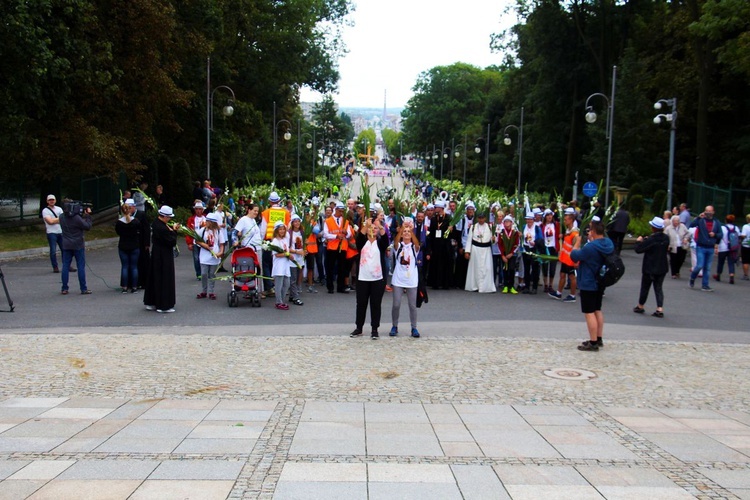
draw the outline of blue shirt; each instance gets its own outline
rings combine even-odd
[[[604,257],[614,251],[614,245],[611,239],[604,237],[593,240],[589,240],[583,248],[575,249],[571,252],[571,259],[575,262],[580,262],[577,285],[580,290],[595,291],[599,289],[596,277],[604,262]]]

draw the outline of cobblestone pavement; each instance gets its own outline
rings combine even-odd
[[[206,335],[203,328],[181,327],[179,334],[87,329],[88,334],[33,330],[0,334],[0,481],[1,498],[167,498],[750,498],[750,345],[610,340],[599,353],[575,351],[572,341],[527,338],[469,337],[351,339],[341,336],[275,336],[276,327],[257,327],[253,336]],[[546,369],[590,370],[596,377],[586,380],[561,380],[544,375]],[[438,326],[419,323],[425,332]]]

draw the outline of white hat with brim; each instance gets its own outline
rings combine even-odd
[[[565,215],[576,215],[576,211],[574,208],[570,207],[569,207],[565,209],[564,214]]]
[[[664,229],[664,221],[663,219],[658,217],[654,217],[649,223],[653,228],[660,229]]]
[[[555,213],[550,209],[545,209],[543,213],[544,216]]]
[[[56,202],[56,198],[55,195],[51,194],[49,194],[46,199],[47,201],[51,200],[55,200]]]
[[[591,222],[601,222],[601,218],[598,216],[593,216],[591,220],[593,221]]]
[[[158,211],[159,215],[166,217],[170,217],[168,218],[174,217],[174,213],[172,208],[170,206],[164,205]]]
[[[336,203],[335,208],[336,209],[345,209],[346,207],[344,203],[339,201],[339,202]]]
[[[221,217],[216,213],[211,213],[206,216],[206,220],[218,223],[222,222],[221,221]]]
[[[275,203],[276,203],[282,200],[276,191],[270,193],[269,198],[268,198],[270,202]]]
[[[133,206],[135,206],[135,201],[132,199],[127,199],[124,201],[124,205]]]
[[[446,206],[446,203],[443,201],[437,201],[435,204],[435,208],[443,208],[443,210]]]
[[[290,222],[297,220],[302,220],[300,216],[296,214],[293,214],[290,219]]]
[[[426,207],[427,210],[433,209],[434,211],[435,205],[430,203]]]
[[[534,214],[531,212],[527,212],[525,215],[525,219],[528,220],[534,219]]]
[[[509,215],[507,215],[503,218],[503,222],[507,221],[514,222],[514,218]]]
[[[536,207],[535,206],[532,210],[532,213],[535,215],[542,214],[542,210],[540,208]]]
[[[476,207],[473,202],[468,202],[465,207],[466,210],[472,209],[475,210],[476,208]]]
[[[196,202],[193,208],[198,209],[204,209],[205,207],[203,203],[201,202]]]
[[[274,225],[274,229],[275,229],[282,226],[285,227],[286,227],[285,223],[282,221],[276,221]]]

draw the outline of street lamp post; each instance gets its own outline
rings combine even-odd
[[[479,141],[484,142],[485,148],[485,189],[488,184],[489,155],[490,128],[490,124],[488,124],[487,129],[487,135],[486,139],[482,137],[478,137],[475,141],[475,146],[474,150],[476,154],[480,154],[483,151],[479,145]]]
[[[433,149],[431,157],[432,157],[432,161],[433,177],[435,174],[436,165],[438,157],[442,158],[443,157],[439,154],[440,152],[441,151],[437,149]],[[441,170],[441,181],[442,179],[442,168]]]
[[[666,114],[661,113],[656,116],[653,120],[656,125],[666,121],[671,123],[670,132],[670,144],[669,163],[668,178],[667,201],[667,210],[672,206],[673,174],[674,172],[674,154],[678,113],[677,112],[677,98],[670,99],[661,99],[654,104],[654,109],[661,110],[664,104],[670,106],[670,113]]]
[[[612,147],[613,132],[614,110],[616,82],[616,73],[617,67],[613,65],[612,80],[612,84],[611,93],[609,98],[605,95],[601,93],[594,93],[587,98],[585,106],[586,111],[585,118],[588,123],[594,123],[597,118],[597,114],[593,111],[593,107],[589,105],[589,100],[594,97],[602,97],[607,104],[606,138],[608,139],[608,148],[606,174],[605,199],[605,207],[609,207],[609,200]]]
[[[212,90],[211,88],[210,67],[210,56],[207,60],[207,123],[207,163],[206,176],[210,180],[211,153],[211,133],[213,129],[213,108],[214,94],[217,90],[222,89],[228,91],[231,95],[231,99],[229,99],[227,105],[222,108],[222,112],[224,116],[228,117],[232,115],[234,111],[233,105],[236,99],[233,90],[229,87],[224,85],[218,86]]]
[[[305,147],[309,150],[313,150],[312,149],[314,138],[311,134],[307,133],[300,134],[299,121],[298,124],[298,134],[297,157],[297,183],[299,186],[300,180],[300,169],[301,147],[301,141],[304,136],[306,136],[310,139],[308,139]],[[312,179],[314,183],[314,155],[313,158],[313,175]]]
[[[283,135],[284,141],[289,141],[291,138],[291,134],[289,131],[293,125],[289,121],[284,119],[276,121],[276,104],[274,100],[273,107],[273,121],[274,125],[273,144],[273,183],[275,186],[276,176],[276,154],[278,135],[278,126],[283,123],[287,125],[287,129]]]
[[[505,127],[504,132],[504,139],[503,141],[506,146],[513,144],[507,131],[510,129],[516,129],[518,136],[518,151],[519,161],[518,172],[517,191],[520,195],[521,191],[522,158],[523,144],[523,128],[524,108],[521,106],[521,111],[520,126],[512,125],[512,124]]]

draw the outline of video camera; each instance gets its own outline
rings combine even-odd
[[[87,203],[80,201],[73,200],[69,200],[64,202],[63,209],[66,215],[71,216],[79,215],[81,216],[85,213],[87,209],[91,209],[93,205],[91,203]]]

